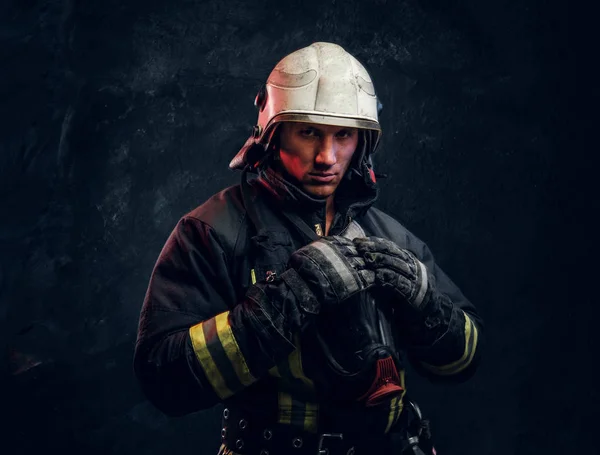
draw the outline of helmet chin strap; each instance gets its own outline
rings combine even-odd
[[[356,176],[358,176],[364,179],[371,176],[363,174],[373,168],[372,160],[372,156],[374,152],[373,147],[373,133],[369,130],[361,130],[358,144],[350,166],[344,178],[350,180]]]

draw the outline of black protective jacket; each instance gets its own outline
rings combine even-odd
[[[254,332],[256,325],[240,319],[237,309],[252,283],[285,270],[287,259],[292,252],[311,241],[281,211],[291,211],[319,233],[325,225],[325,202],[312,199],[268,169],[247,183],[227,188],[181,218],[168,239],[155,265],[142,308],[134,362],[135,372],[145,394],[158,409],[171,416],[184,415],[222,403],[230,410],[259,415],[264,424],[290,427],[318,433],[324,429],[325,416],[341,415],[352,416],[353,421],[373,434],[385,434],[394,426],[403,406],[398,398],[370,410],[360,409],[350,403],[346,409],[333,409],[315,387],[310,376],[320,368],[312,360],[312,343],[299,334],[293,345],[274,336],[268,346]],[[433,273],[439,291],[447,297],[448,305],[409,323],[398,321],[398,329],[404,336],[399,355],[410,362],[419,373],[433,380],[461,381],[471,376],[478,363],[482,322],[474,307],[435,262],[428,247],[396,220],[372,206],[377,196],[377,185],[367,176],[352,170],[336,192],[336,215],[328,235],[342,234],[353,220],[370,236],[384,237],[413,252]],[[261,321],[262,329],[269,332],[268,321]]]

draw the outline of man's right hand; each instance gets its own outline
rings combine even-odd
[[[351,240],[337,236],[321,238],[297,250],[290,256],[287,269],[280,275],[255,284],[248,291],[247,296],[266,310],[265,303],[273,306],[294,326],[303,324],[306,314],[318,314],[323,306],[336,305],[355,294],[371,287],[375,282],[375,273],[366,267],[364,259],[360,256]]]
[[[360,292],[374,285],[375,277],[374,272],[366,267],[364,259],[360,256],[351,240],[338,236],[331,236],[319,239],[299,249],[291,255],[288,264],[289,269],[280,276],[289,286],[298,299],[301,306],[304,311],[315,314],[319,313],[322,305],[335,305]]]
[[[375,279],[374,272],[365,267],[364,259],[360,258],[356,249],[350,240],[340,237],[324,237],[297,250],[290,256],[287,269],[279,275],[262,280],[249,287],[244,301],[231,311],[235,326],[242,326],[255,335],[262,350],[270,359],[267,365],[271,366],[287,356],[296,348],[293,341],[294,334],[302,331],[320,312],[323,307],[340,304],[349,297],[374,285]]]

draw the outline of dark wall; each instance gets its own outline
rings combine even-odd
[[[131,361],[140,307],[154,260],[179,217],[225,186],[237,183],[239,175],[226,168],[256,121],[253,98],[275,63],[287,53],[318,40],[342,44],[369,68],[383,105],[383,141],[375,160],[378,171],[387,173],[378,206],[393,215],[429,244],[441,265],[479,309],[485,319],[486,353],[477,377],[459,386],[435,386],[412,374],[407,383],[430,416],[440,454],[564,454],[591,447],[594,430],[592,414],[598,400],[598,386],[593,377],[595,340],[590,249],[591,227],[585,223],[598,205],[590,196],[595,180],[583,176],[593,166],[584,154],[591,146],[580,139],[590,123],[585,110],[573,105],[582,86],[588,101],[596,87],[578,76],[579,58],[590,41],[573,42],[571,14],[564,5],[539,1],[404,1],[312,0],[296,1],[131,1],[20,0],[0,5],[1,31],[0,66],[0,344],[6,356],[2,365],[6,443],[20,454],[60,449],[65,453],[158,454],[193,450],[196,455],[214,454],[219,440],[218,408],[175,420],[163,416],[144,400],[132,374]]]

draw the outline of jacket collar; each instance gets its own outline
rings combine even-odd
[[[324,227],[325,222],[326,200],[312,197],[294,184],[284,171],[275,170],[272,165],[259,167],[257,182],[268,192],[279,207],[289,211],[294,211],[298,214],[311,226],[321,222]],[[376,200],[378,195],[378,186],[372,181],[370,169],[364,162],[362,172],[353,167],[349,169],[337,189],[335,195],[335,200],[337,213],[332,226],[333,233],[344,228],[350,220],[362,216]]]

